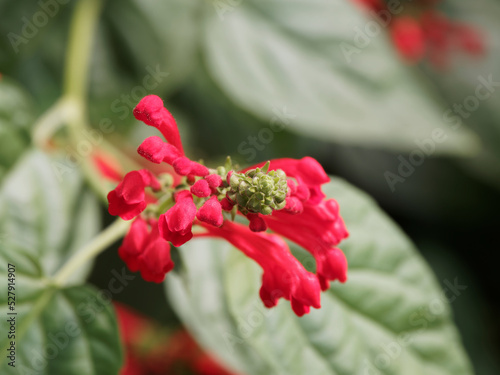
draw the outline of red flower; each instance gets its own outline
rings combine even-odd
[[[393,14],[386,3],[380,0],[351,0],[362,7],[373,12],[385,22],[389,23],[389,29],[394,45],[403,58],[410,63],[420,62],[425,56],[437,68],[444,68],[448,66],[452,51],[460,50],[474,56],[481,55],[484,51],[484,43],[479,33],[473,28],[467,25],[453,21],[436,9],[440,0],[420,0],[406,6],[401,14]]]
[[[183,156],[184,152],[179,132],[175,120],[169,111],[164,107],[163,102],[158,96],[150,95],[143,98],[136,107],[133,112],[136,119],[142,121],[146,124],[154,127],[158,129],[169,143],[175,147]]]
[[[320,186],[329,182],[329,178],[319,163],[312,158],[274,160],[239,171],[234,170],[230,161],[214,170],[185,157],[176,124],[172,116],[163,106],[160,97],[149,96],[140,101],[134,112],[136,118],[159,129],[169,143],[156,136],[147,138],[138,148],[138,154],[155,164],[166,163],[172,166],[175,176],[163,173],[156,176],[146,170],[130,172],[108,196],[110,213],[126,220],[136,218],[119,251],[120,256],[132,271],[139,271],[146,281],[161,282],[174,265],[170,257],[170,244],[180,246],[193,238],[193,224],[204,230],[197,235],[223,238],[257,262],[263,268],[262,285],[259,295],[267,307],[275,306],[280,297],[290,301],[293,311],[300,316],[309,312],[311,307],[320,308],[320,289],[327,289],[331,280],[346,281],[347,263],[342,252],[336,247],[348,234],[340,215],[337,203],[332,199],[326,200]],[[309,251],[317,261],[316,274],[307,271],[297,259],[293,257],[286,243],[280,236],[286,237]],[[230,220],[237,212],[250,220],[248,226],[234,223]],[[222,211],[231,212],[226,219]],[[268,228],[276,234],[265,233]],[[152,189],[146,194],[147,187]]]
[[[173,269],[174,265],[170,256],[170,244],[160,237],[158,225],[156,221],[151,219],[149,225],[139,216],[134,221],[121,246],[118,251],[120,257],[127,265],[132,272],[140,271],[141,275],[144,280],[158,283],[163,281],[166,273]]]
[[[110,155],[98,149],[92,156],[93,161],[95,165],[103,177],[115,182],[120,182],[123,177],[122,169],[118,161]]]
[[[425,54],[425,48],[424,33],[420,24],[418,21],[411,17],[401,17],[393,21],[391,29],[391,34],[394,45],[405,59],[410,62],[416,62],[422,59]]]
[[[291,301],[293,310],[300,316],[309,312],[310,306],[320,308],[320,286],[317,277],[313,274],[305,270],[298,260],[291,254],[285,241],[275,234],[257,233],[242,225],[226,220],[221,228],[216,228],[212,226],[201,224],[208,230],[208,235],[223,238],[239,249],[246,255],[256,261],[264,270],[260,292],[260,296],[266,307],[272,307],[276,305],[279,298],[284,298]]]
[[[192,230],[193,221],[196,215],[197,209],[190,192],[185,190],[178,193],[175,197],[176,202],[174,206],[165,213],[160,216],[160,221],[159,225],[161,234],[165,240],[170,241],[175,247],[180,246],[188,241],[193,237]]]
[[[196,181],[192,187],[190,189],[191,193],[197,196],[198,197],[209,197],[212,191],[206,179],[202,179],[197,181]]]
[[[222,213],[222,208],[220,203],[217,198],[214,194],[210,199],[205,202],[196,215],[196,218],[201,221],[213,225],[211,226],[220,227],[223,223],[224,219]]]
[[[340,216],[337,202],[332,199],[324,201],[324,195],[321,191],[321,185],[330,180],[319,163],[314,159],[307,157],[300,160],[288,159],[272,160],[268,169],[283,169],[288,176],[294,177],[296,182],[288,179],[290,195],[287,199],[287,203],[293,199],[295,207],[300,206],[300,210],[287,207],[283,210],[275,211],[270,216],[258,215],[272,231],[291,240],[310,252],[315,258],[317,266],[316,272],[323,290],[329,289],[329,281],[338,280],[344,283],[347,279],[347,262],[343,253],[335,247],[349,235]]]
[[[111,215],[119,216],[124,220],[129,220],[140,214],[147,207],[145,189],[147,187],[151,187],[155,190],[160,190],[160,184],[153,174],[147,170],[140,170],[127,173],[124,178],[115,189],[108,193],[109,211]]]
[[[125,363],[121,370],[120,375],[146,375],[182,373],[187,372],[195,374],[206,375],[216,374],[221,375],[232,375],[218,363],[210,355],[202,350],[185,330],[178,330],[172,334],[148,319],[126,306],[119,303],[113,302],[117,315],[121,339],[125,353]]]
[[[385,2],[382,0],[353,0],[354,3],[362,8],[369,9],[377,12],[386,8]]]

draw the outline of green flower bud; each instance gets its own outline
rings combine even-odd
[[[272,214],[273,210],[279,210],[284,208],[286,204],[285,200],[288,189],[286,174],[282,170],[268,171],[270,162],[267,162],[263,167],[250,170],[243,174],[233,172],[230,178],[229,189],[227,192],[227,197],[237,204],[239,209],[243,214],[252,213],[260,213],[264,215],[268,215]]]
[[[220,166],[218,167],[217,167],[216,171],[218,175],[223,176],[227,174],[227,172],[225,168],[221,166]]]

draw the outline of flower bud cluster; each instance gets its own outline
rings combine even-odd
[[[250,170],[244,173],[231,173],[229,177],[229,189],[227,192],[227,198],[238,205],[239,211],[245,215],[249,213],[259,213],[264,215],[268,215],[272,214],[273,210],[280,210],[284,208],[286,204],[286,199],[288,190],[287,177],[284,171],[280,170],[274,170],[268,171],[269,166],[269,162],[262,167]]]

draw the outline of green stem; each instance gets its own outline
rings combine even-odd
[[[77,149],[82,139],[82,133],[87,127],[88,122],[86,113],[88,76],[92,46],[97,26],[100,11],[102,4],[102,0],[80,0],[76,5],[73,16],[69,33],[68,45],[65,66],[63,97],[74,104],[74,110],[71,117],[68,120],[68,125],[69,139],[72,146]],[[81,164],[82,170],[90,186],[105,203],[106,201],[107,189],[95,167],[90,159],[84,158]]]
[[[65,64],[63,95],[61,99],[39,120],[34,137],[36,143],[42,145],[62,124],[66,123],[68,127],[69,142],[74,149],[78,149],[82,133],[89,126],[86,112],[89,68],[93,42],[102,5],[102,0],[81,0],[76,3],[70,27]],[[68,260],[54,276],[52,282],[58,287],[64,286],[68,279],[77,269],[103,251],[110,245],[124,235],[130,226],[129,222],[118,219]],[[85,176],[92,189],[96,191],[100,198],[106,200],[107,189],[91,161],[84,158],[81,166]]]
[[[46,147],[48,141],[58,129],[64,125],[68,119],[74,117],[73,112],[77,110],[73,105],[73,101],[66,99],[68,98],[61,97],[41,116],[38,119],[34,125],[33,124],[32,136],[34,144],[41,148]]]
[[[99,0],[79,0],[75,7],[70,27],[65,62],[63,95],[37,122],[33,131],[33,139],[35,144],[43,148],[54,133],[63,125],[67,125],[69,141],[73,149],[77,149],[82,139],[83,131],[88,128],[88,122],[86,110],[87,104],[87,90],[90,58],[92,51],[92,46],[103,1]],[[108,188],[91,160],[85,157],[81,163],[81,168],[91,189],[100,197],[103,202],[107,203],[106,197]],[[113,147],[112,151],[115,156],[127,164],[127,169],[140,169],[140,167],[127,156]],[[110,144],[104,139],[100,147],[111,148]]]
[[[53,283],[58,287],[62,287],[70,276],[85,263],[95,257],[120,238],[126,234],[131,224],[130,222],[118,219],[103,231],[89,243],[82,248],[65,263],[52,279]]]
[[[65,65],[64,86],[64,96],[73,97],[78,100],[83,104],[85,101],[85,96],[87,89],[89,63],[93,41],[100,11],[102,4],[102,0],[81,0],[76,4],[70,28],[68,46]]]

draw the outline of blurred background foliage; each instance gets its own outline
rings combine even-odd
[[[411,67],[397,53],[385,29],[348,62],[340,46],[343,42],[352,44],[358,27],[363,29],[371,17],[347,0],[325,1],[296,1],[106,0],[91,58],[89,106],[91,124],[97,128],[103,119],[111,119],[116,131],[106,137],[117,146],[127,142],[132,150],[151,130],[136,122],[130,112],[144,94],[159,94],[177,119],[189,155],[218,162],[229,154],[242,165],[284,156],[298,158],[309,155],[319,160],[328,173],[340,176],[369,193],[406,231],[431,265],[440,281],[457,279],[469,287],[452,307],[466,347],[479,374],[499,374],[500,340],[500,290],[496,279],[500,198],[500,91],[496,91],[463,121],[464,126],[453,130],[443,117],[448,108],[474,94],[480,75],[500,82],[500,2],[493,0],[453,0],[440,2],[440,9],[448,18],[464,22],[478,30],[484,44],[484,53],[473,57],[451,51],[448,66],[439,68],[425,60]],[[59,5],[44,27],[39,27],[27,38],[22,29],[42,7],[37,2],[0,0],[0,167],[0,178],[13,168],[18,158],[30,147],[30,126],[61,96],[66,44],[74,1]],[[176,318],[164,301],[162,287],[135,280],[134,291],[117,297],[160,321],[175,324]],[[392,192],[383,173],[397,171],[402,159],[418,148],[414,141],[429,138],[436,127],[444,129],[449,137]],[[115,252],[107,252],[97,260],[90,280],[98,286],[107,279],[104,272],[120,262]],[[272,128],[277,116],[285,122],[284,128]],[[12,44],[12,31],[26,41]],[[251,146],[253,136],[259,141],[258,146]],[[272,141],[261,140],[271,133]]]

